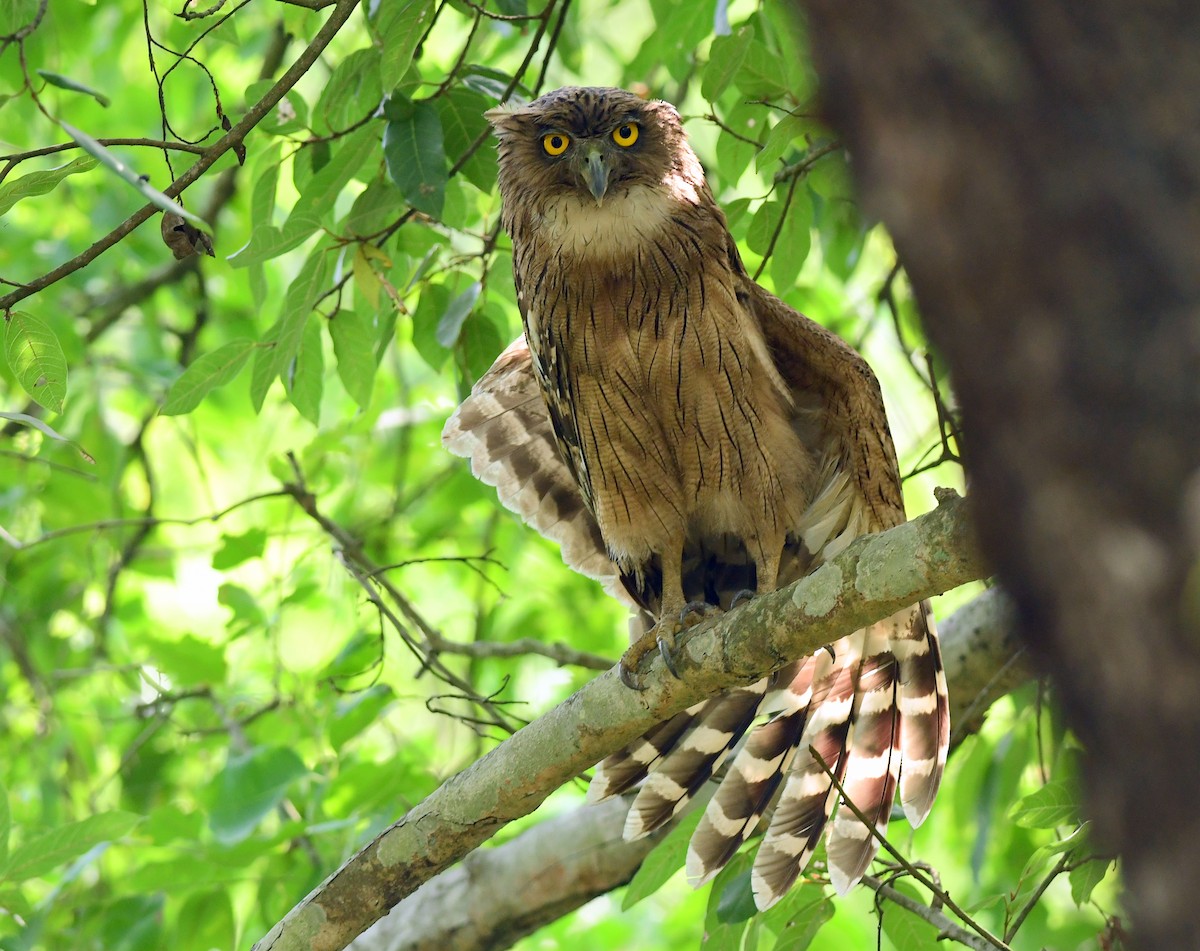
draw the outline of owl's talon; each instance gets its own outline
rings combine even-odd
[[[671,653],[675,646],[675,634],[682,628],[681,624],[673,620],[663,619],[631,645],[622,657],[619,666],[619,675],[622,682],[631,689],[640,691],[646,689],[637,671],[644,657],[653,650],[657,649],[670,673],[678,679],[680,675]]]
[[[641,683],[635,670],[633,670],[626,666],[625,660],[623,657],[618,666],[619,677],[622,683],[629,689],[641,692],[645,690],[646,686]]]
[[[752,600],[757,596],[756,592],[749,589],[742,589],[735,593],[730,603],[730,610]]]
[[[672,651],[674,647],[674,636],[668,638],[664,636],[657,639],[658,652],[662,658],[667,669],[676,679],[681,679],[679,673],[672,655]]]

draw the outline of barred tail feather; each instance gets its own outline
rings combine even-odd
[[[765,678],[748,687],[735,689],[710,702],[650,772],[629,811],[624,829],[624,838],[631,841],[653,832],[667,822],[686,805],[712,776],[754,720],[769,683]]]
[[[833,644],[834,658],[832,669],[814,685],[810,715],[768,829],[754,862],[751,879],[756,904],[762,910],[769,908],[785,894],[810,860],[834,806],[836,794],[827,770],[841,781],[846,769],[846,753],[857,681],[864,645],[864,632],[858,632]]]
[[[706,710],[714,705],[716,701],[702,701],[657,725],[628,747],[605,758],[597,767],[587,792],[587,802],[597,803],[628,791],[644,779],[652,767],[676,745],[683,734],[698,720],[703,720]]]
[[[821,681],[831,664],[828,654],[822,651],[818,657],[810,657],[797,666],[794,673],[771,699],[783,707],[775,717],[752,732],[742,750],[738,752],[691,840],[686,861],[688,882],[697,887],[715,876],[752,833],[768,807],[794,756],[812,705],[814,679]]]
[[[900,663],[900,749],[902,760],[900,775],[900,799],[909,823],[915,828],[923,822],[932,807],[946,763],[950,734],[948,695],[936,632],[927,601],[911,609],[906,623],[901,623],[893,648]]]
[[[843,785],[843,792],[863,816],[862,820],[842,802],[830,829],[827,846],[828,865],[831,882],[839,894],[844,894],[859,881],[876,854],[878,843],[871,830],[873,826],[882,834],[886,829],[895,797],[900,763],[899,749],[901,724],[898,702],[898,665],[890,650],[889,621],[872,627],[868,636],[868,655],[863,662],[854,707]]]

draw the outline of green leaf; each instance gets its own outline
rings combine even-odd
[[[75,448],[88,463],[95,464],[95,458],[78,444],[62,435],[41,420],[27,414],[12,412],[0,412],[0,418],[24,424],[35,428],[52,440],[63,442]]]
[[[256,165],[256,171],[261,170],[254,183],[251,195],[250,218],[256,223],[269,225],[272,221],[276,204],[276,196],[281,167],[281,146],[276,144],[267,150]]]
[[[91,156],[83,156],[64,165],[51,169],[35,171],[0,185],[0,215],[7,213],[17,202],[23,199],[48,193],[54,189],[62,180],[71,175],[90,171],[97,166],[98,160]]]
[[[845,151],[837,151],[823,156],[812,165],[806,174],[806,184],[815,192],[828,199],[852,199],[855,193]]]
[[[703,814],[702,810],[694,810],[681,820],[645,859],[626,889],[621,907],[624,912],[660,889],[684,864],[690,839]]]
[[[773,174],[776,170],[774,166],[788,150],[811,126],[811,120],[800,116],[789,114],[779,121],[772,129],[766,141],[756,157],[756,170],[765,174]]]
[[[735,876],[725,884],[721,891],[716,911],[717,920],[723,923],[734,923],[746,920],[757,914],[757,910],[751,884],[752,873],[750,869],[746,869]]]
[[[477,380],[490,368],[497,356],[505,347],[508,336],[502,332],[495,318],[499,309],[489,304],[474,313],[464,326],[456,343],[456,349],[460,356],[460,364],[469,380]]]
[[[218,603],[232,611],[233,615],[229,626],[258,627],[265,623],[265,617],[255,597],[250,592],[239,586],[231,583],[221,584],[218,590]]]
[[[371,181],[367,188],[357,197],[342,223],[343,228],[352,235],[365,236],[375,234],[399,218],[405,207],[402,196],[388,178],[381,175]]]
[[[326,83],[322,92],[319,107],[329,129],[335,133],[346,129],[374,112],[383,96],[380,76],[381,58],[379,50],[372,47],[353,51],[341,60]]]
[[[50,84],[61,88],[91,96],[102,106],[106,108],[110,105],[110,100],[107,96],[84,84],[63,75],[38,68],[37,73]]]
[[[851,199],[825,199],[810,191],[814,212],[814,222],[820,236],[824,263],[834,273],[845,280],[859,262],[868,229],[859,215],[857,206]],[[902,307],[912,312],[911,301],[905,297],[902,301]],[[912,322],[916,327],[917,321],[914,315]]]
[[[1068,874],[1072,898],[1077,906],[1081,906],[1089,901],[1096,886],[1105,878],[1112,861],[1108,859],[1095,859],[1073,868]]]
[[[90,816],[85,819],[58,827],[33,838],[12,852],[4,869],[4,880],[11,882],[20,882],[41,877],[61,866],[83,855],[100,843],[118,839],[129,833],[141,820],[140,816],[131,813],[114,811]]]
[[[374,669],[380,662],[380,640],[378,634],[358,631],[343,645],[336,656],[320,673],[320,680],[336,680],[359,676]]]
[[[763,914],[762,919],[764,926],[778,935],[772,951],[804,951],[811,943],[820,929],[834,914],[834,903],[824,891],[814,899],[807,887],[793,889],[775,906]]]
[[[271,227],[269,215],[260,220],[252,234],[250,242],[227,260],[233,267],[241,267],[271,259],[297,247],[317,231],[324,216],[331,216],[338,196],[354,177],[368,157],[375,152],[377,141],[376,126],[368,124],[360,129],[343,137],[340,146],[326,163],[309,179],[282,227]],[[264,204],[267,195],[274,196],[274,179],[268,179],[262,190]],[[254,200],[259,201],[259,189],[256,184]]]
[[[174,382],[169,389],[164,404],[160,410],[161,415],[184,415],[195,409],[209,392],[232,381],[242,369],[250,355],[259,346],[256,342],[246,339],[239,339],[226,344],[214,351],[197,358]]]
[[[271,383],[288,367],[298,351],[307,322],[317,298],[324,287],[327,267],[325,248],[319,247],[312,252],[297,276],[289,287],[277,322],[265,336],[263,342],[274,344],[259,350],[254,363],[251,387],[251,400],[256,412],[260,411]]]
[[[882,927],[897,951],[925,951],[938,946],[939,929],[927,921],[907,909],[889,901],[883,901],[882,906]],[[926,904],[926,900],[916,888],[909,883],[902,881],[897,881],[892,884],[896,891],[920,904]]]
[[[356,736],[377,720],[382,712],[395,697],[392,688],[383,684],[374,684],[366,689],[340,700],[329,728],[329,739],[334,749],[340,752],[347,742]]]
[[[444,95],[434,101],[442,126],[444,141],[444,152],[449,162],[457,162],[480,135],[488,131],[489,126],[482,113],[491,105],[485,97],[465,86],[454,86]],[[494,150],[478,148],[461,170],[466,179],[484,192],[490,192],[495,186],[497,172]]]
[[[389,0],[378,4],[376,17],[368,23],[382,52],[381,69],[382,88],[386,91],[391,90],[407,72],[417,47],[433,15],[436,0],[409,0],[402,2]]]
[[[1010,818],[1019,825],[1028,828],[1053,828],[1062,824],[1076,822],[1079,812],[1079,806],[1074,789],[1063,782],[1051,782],[1014,804],[1010,811]]]
[[[89,135],[60,120],[60,125],[82,148],[120,178],[134,188],[147,200],[164,211],[175,213],[207,233],[212,234],[212,227],[203,219],[187,210],[181,205],[158,190],[151,187],[146,180],[100,143]]]
[[[242,841],[252,833],[264,817],[283,801],[288,786],[309,772],[304,764],[293,750],[280,747],[257,748],[248,753],[231,756],[212,786],[213,799],[209,823],[216,839],[226,845]]]
[[[8,365],[27,394],[42,406],[57,413],[62,413],[67,389],[67,367],[64,353],[56,337],[47,325],[37,318],[25,312],[14,311],[6,316],[5,349]]]
[[[268,132],[272,135],[283,136],[307,131],[309,115],[308,103],[294,87],[286,93],[284,97],[259,124],[258,130]],[[251,83],[246,89],[244,95],[244,108],[248,110],[254,107],[275,85],[275,78],[269,78]]]
[[[740,102],[724,116],[725,124],[730,128],[730,133],[719,135],[716,147],[717,159],[716,172],[723,185],[734,186],[744,173],[759,150],[764,128],[764,112],[761,106],[753,103]]]
[[[420,298],[413,314],[411,323],[413,344],[418,353],[432,369],[438,370],[446,361],[450,353],[437,341],[437,330],[443,316],[451,302],[451,288],[441,284],[429,283],[422,289]]]
[[[160,669],[179,685],[195,685],[224,682],[227,672],[224,647],[210,643],[189,634],[177,640],[144,637],[140,640],[148,647],[147,662]]]
[[[176,803],[164,803],[151,811],[140,831],[145,836],[156,845],[165,845],[175,841],[186,840],[189,844],[195,842],[203,832],[204,816],[199,810],[186,810]]]
[[[726,89],[743,64],[755,35],[754,25],[746,24],[730,35],[716,37],[711,44],[708,62],[704,69],[701,91],[704,98],[713,103]]]
[[[386,125],[383,138],[384,155],[389,175],[411,205],[435,218],[440,216],[445,197],[445,189],[448,178],[441,124],[437,109],[427,101],[411,102],[411,113],[392,119]],[[404,102],[398,104],[399,112],[404,113]]]
[[[461,80],[466,87],[497,102],[503,100],[519,105],[527,103],[531,97],[530,90],[522,83],[518,83],[506,100],[505,93],[513,77],[509,74],[493,68],[476,64],[467,66],[461,76]]]
[[[793,287],[811,248],[812,206],[806,192],[798,188],[794,193],[772,253],[770,271],[776,291],[781,294]]]
[[[8,796],[8,791],[4,783],[0,780],[0,878],[7,863],[9,848],[9,842],[11,830],[11,815]]]
[[[778,55],[772,52],[763,42],[753,38],[747,47],[742,64],[735,78],[735,84],[746,100],[768,100],[782,97],[786,94],[785,75],[780,66]]]
[[[98,945],[108,951],[157,951],[163,947],[163,930],[165,897],[157,890],[151,893],[118,898],[105,904],[97,929]]]
[[[473,282],[449,304],[438,323],[435,335],[438,343],[447,348],[452,348],[458,339],[464,323],[474,307],[481,291],[481,283]]]
[[[177,948],[232,948],[236,946],[237,928],[235,915],[230,896],[231,889],[219,887],[188,895],[179,909],[176,921],[176,931],[177,937],[171,946]]]
[[[309,319],[304,326],[299,349],[286,377],[288,397],[304,418],[319,426],[321,401],[324,381],[324,361],[320,326],[316,319]]]
[[[747,231],[747,243],[751,250],[760,255],[766,255],[771,248],[772,239],[776,231],[780,226],[780,219],[784,211],[783,201],[770,200],[763,203],[755,213]]]
[[[224,571],[250,560],[262,557],[268,535],[263,528],[253,528],[242,534],[226,534],[222,536],[222,546],[213,555],[212,566],[215,570]]]
[[[339,310],[328,324],[336,360],[338,376],[347,392],[360,408],[366,409],[370,402],[377,366],[375,354],[376,331],[372,315],[353,310]]]

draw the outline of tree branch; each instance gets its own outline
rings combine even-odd
[[[652,726],[702,698],[729,687],[750,682],[849,633],[918,601],[986,575],[968,524],[965,501],[954,496],[927,515],[886,532],[857,540],[841,555],[802,580],[689,631],[677,656],[680,680],[665,674],[661,659],[655,659],[646,676],[647,689],[639,694],[626,689],[612,669],[594,679],[571,697],[444,784],[330,876],[255,945],[256,951],[334,951],[342,948],[408,894],[482,843],[511,821],[534,811],[551,792]]]
[[[350,951],[477,951],[504,948],[595,898],[627,883],[660,836],[627,842],[621,837],[629,800],[618,798],[596,805],[581,806],[551,818],[502,845],[473,852],[460,863],[426,883],[351,944]],[[1034,675],[1015,633],[1007,599],[996,589],[988,590],[939,624],[957,742],[963,737],[959,727],[975,709],[974,726],[981,722],[987,706]],[[934,910],[922,905],[923,915],[961,942],[960,932],[973,942],[982,941],[944,917],[928,918]],[[1006,671],[1002,679],[994,675],[999,668]]]

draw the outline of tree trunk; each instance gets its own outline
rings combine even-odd
[[[911,278],[929,333],[951,367],[965,422],[967,463],[982,545],[1017,601],[1021,632],[1056,682],[1071,722],[1089,748],[1086,793],[1098,832],[1125,857],[1126,900],[1142,949],[1197,947],[1195,895],[1200,894],[1200,818],[1191,797],[1200,786],[1200,261],[1200,5],[1182,0],[1141,5],[1113,0],[978,0],[806,0],[824,107],[850,148],[866,208],[887,223]]]

